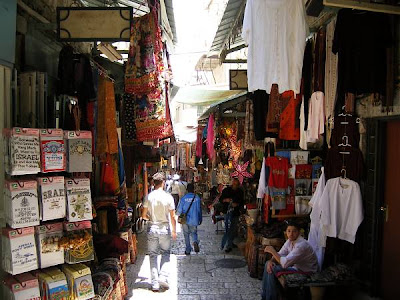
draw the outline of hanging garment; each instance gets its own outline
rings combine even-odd
[[[197,133],[196,148],[196,157],[197,157],[201,158],[203,154],[202,149],[202,134],[204,127],[199,125],[197,129]]]
[[[304,113],[305,116],[303,128],[305,130],[307,129],[308,121],[308,109],[309,105],[308,104],[311,97],[312,91],[313,69],[313,39],[309,38],[306,44],[304,55],[302,74],[303,86],[303,93],[304,97],[303,98],[305,110]]]
[[[97,123],[96,154],[99,156],[103,156],[107,153],[112,154],[118,153],[118,138],[116,122],[116,110],[114,88],[114,84],[109,80],[102,76],[101,75],[99,82],[98,106]]]
[[[362,199],[359,184],[351,180],[338,177],[328,180],[321,199],[321,221],[327,236],[341,239],[354,244],[357,231],[363,219],[363,210]]]
[[[135,100],[133,95],[125,93],[123,96],[123,119],[122,130],[123,141],[126,142],[131,142],[135,140],[136,138],[135,115],[135,106],[134,102]]]
[[[158,23],[157,11],[154,8],[150,13],[138,18],[134,18],[132,24],[131,31],[129,55],[126,68],[125,77],[125,92],[141,96],[157,92],[160,83],[159,78],[161,71],[163,62],[162,49],[161,32]]]
[[[244,15],[242,35],[245,42],[249,45],[248,54],[248,90],[252,92],[259,89],[269,91],[273,83],[278,84],[281,92],[292,90],[296,93],[300,93],[300,84],[304,51],[308,29],[305,19],[305,10],[303,0],[267,0],[263,1],[253,0],[248,0],[246,6]]]
[[[287,215],[293,215],[295,212],[295,190],[294,179],[289,178],[288,181],[288,189],[289,193],[286,198],[286,208],[279,211],[278,215],[284,216]],[[285,218],[277,218],[282,221],[288,219],[284,217]]]
[[[313,248],[317,256],[319,268],[320,271],[322,268],[324,257],[326,242],[326,234],[324,233],[321,221],[321,212],[322,214],[321,205],[321,200],[325,187],[326,183],[325,179],[324,170],[322,169],[320,178],[319,178],[317,187],[315,192],[309,203],[312,208],[310,216],[311,221],[309,234],[308,241]]]
[[[266,164],[270,169],[270,174],[268,184],[269,187],[272,187],[286,189],[288,186],[288,174],[289,164],[288,159],[279,157],[268,157],[266,160]]]
[[[208,121],[207,132],[207,137],[206,141],[207,147],[207,152],[209,159],[213,160],[215,157],[215,153],[214,144],[215,140],[214,125],[214,116],[215,115],[211,114]]]
[[[280,117],[279,134],[279,138],[283,140],[300,140],[300,106],[302,98],[302,94],[295,95],[293,91],[285,91],[281,96],[281,102],[283,109]]]
[[[269,133],[273,133],[277,135],[278,135],[279,131],[280,119],[280,115],[282,111],[281,98],[280,100],[279,90],[277,84],[273,84],[270,91],[268,111],[266,122],[266,131]]]
[[[364,176],[364,167],[363,156],[361,150],[357,148],[353,147],[333,147],[328,150],[326,159],[325,164],[325,171],[326,179],[328,180],[332,178],[343,176],[342,172],[343,166],[346,170],[346,177],[359,183]],[[347,154],[341,154],[343,153],[349,153]]]
[[[307,133],[307,142],[311,143],[315,143],[320,139],[320,135],[324,134],[325,119],[325,115],[324,92],[314,92],[311,97],[311,100],[309,104],[308,124]]]
[[[337,116],[334,118],[334,122],[330,142],[330,146],[335,147],[343,143],[343,136],[347,135],[348,139],[348,143],[353,147],[358,147],[360,140],[359,125],[357,122],[357,117],[353,116]]]
[[[267,186],[267,181],[266,179],[268,175],[266,173],[267,169],[265,161],[265,158],[263,158],[259,181],[257,192],[257,198],[259,199],[263,199],[266,192]]]
[[[332,51],[339,56],[338,69],[339,69],[338,86],[338,102],[336,106],[337,113],[344,104],[345,93],[349,92],[354,94],[371,93],[375,93],[386,94],[387,59],[387,51],[393,44],[393,38],[390,25],[389,16],[385,14],[369,12],[362,12],[350,9],[342,9],[338,13]]]
[[[314,53],[314,66],[313,79],[314,87],[313,92],[325,92],[325,72],[326,50],[326,27],[321,27],[318,31],[316,35],[316,39]]]
[[[336,101],[337,82],[338,62],[338,55],[332,52],[333,41],[336,23],[336,17],[327,25],[326,32],[326,50],[325,73],[325,111],[326,121],[334,115],[334,109]]]
[[[253,121],[253,135],[255,136],[255,140],[262,141],[267,137],[266,126],[265,127],[266,121],[266,117],[268,113],[268,109],[269,97],[265,90],[258,90],[253,93],[252,98],[252,114],[250,114]]]
[[[303,95],[303,99],[301,104],[300,113],[300,136],[299,147],[303,150],[307,150],[307,132],[305,128],[308,128],[306,127],[305,126],[305,98]]]
[[[279,210],[282,209],[286,209],[286,205],[287,189],[280,189],[272,187],[268,187],[268,194],[270,198],[272,208],[275,209]]]

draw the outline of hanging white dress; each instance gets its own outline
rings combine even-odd
[[[247,73],[248,77],[248,91],[264,90],[269,93],[273,84],[278,84],[279,94],[292,89],[296,94],[300,93],[300,89],[304,51],[308,32],[308,28],[305,17],[305,10],[303,0],[247,0],[244,17],[242,33],[242,37],[248,46],[248,55],[247,59],[248,69]]]

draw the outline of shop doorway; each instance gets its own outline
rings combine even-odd
[[[381,293],[383,300],[396,299],[399,294],[398,280],[400,277],[400,257],[399,253],[400,245],[400,238],[398,218],[400,211],[399,190],[398,190],[400,174],[400,120],[388,121],[386,124],[386,134],[384,156],[384,176],[383,187],[384,195],[383,202],[380,208],[383,220],[382,225],[382,256],[381,275]]]

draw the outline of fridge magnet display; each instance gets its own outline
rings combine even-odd
[[[66,198],[64,177],[60,176],[55,177],[48,177],[38,178],[39,188],[41,220],[45,221],[65,218],[66,214]]]
[[[40,152],[39,129],[27,128],[12,128],[4,131],[7,146],[5,159],[6,163],[6,172],[10,175],[15,175],[36,174],[40,172]]]
[[[60,172],[65,171],[66,165],[66,160],[64,140],[63,131],[62,129],[41,129],[40,132],[41,159],[41,170],[43,173],[52,172]]]
[[[36,245],[34,233],[34,226],[20,229],[3,228],[2,232],[3,238],[2,236],[3,268],[7,273],[14,275],[34,270],[38,268],[38,263]]]
[[[8,275],[4,280],[4,284],[6,288],[4,289],[5,295],[5,299],[22,300],[40,300],[41,298],[38,279],[29,273],[26,273],[14,276]]]
[[[67,201],[67,210],[68,212],[67,217],[69,222],[74,222],[92,219],[92,205],[90,185],[90,180],[86,178],[77,178],[75,179],[66,179]]]
[[[39,225],[39,208],[38,204],[37,181],[6,181],[5,188],[5,211],[7,224],[12,228],[16,229],[31,226]]]
[[[62,269],[66,276],[68,281],[69,289],[72,293],[71,298],[75,300],[85,300],[93,298],[95,296],[94,289],[93,281],[92,280],[90,268],[83,264],[76,264],[74,265],[64,265]]]
[[[69,292],[67,280],[65,274],[59,269],[54,267],[50,268],[40,271],[42,272],[37,272],[37,276],[39,280],[41,293],[44,299],[50,299],[65,300],[69,299]]]
[[[36,240],[38,247],[39,264],[40,268],[46,268],[52,266],[58,265],[64,263],[64,249],[60,245],[61,240],[63,236],[63,223],[56,223],[37,226],[35,229],[36,236]]]
[[[78,131],[80,132],[72,131],[65,131],[64,135],[67,143],[67,171],[71,173],[74,172],[92,172],[92,133],[89,131]]]
[[[93,240],[91,226],[91,221],[81,221],[83,222],[69,223],[64,223],[64,227],[65,235],[60,242],[60,246],[64,248],[64,252],[65,262],[71,264],[84,262],[94,260],[94,253]]]

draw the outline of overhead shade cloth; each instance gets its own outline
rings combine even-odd
[[[179,88],[179,90],[173,99],[174,102],[177,102],[191,105],[204,106],[213,105],[234,99],[241,96],[247,94],[247,91],[239,90],[209,90],[194,88],[185,87],[183,88]]]

